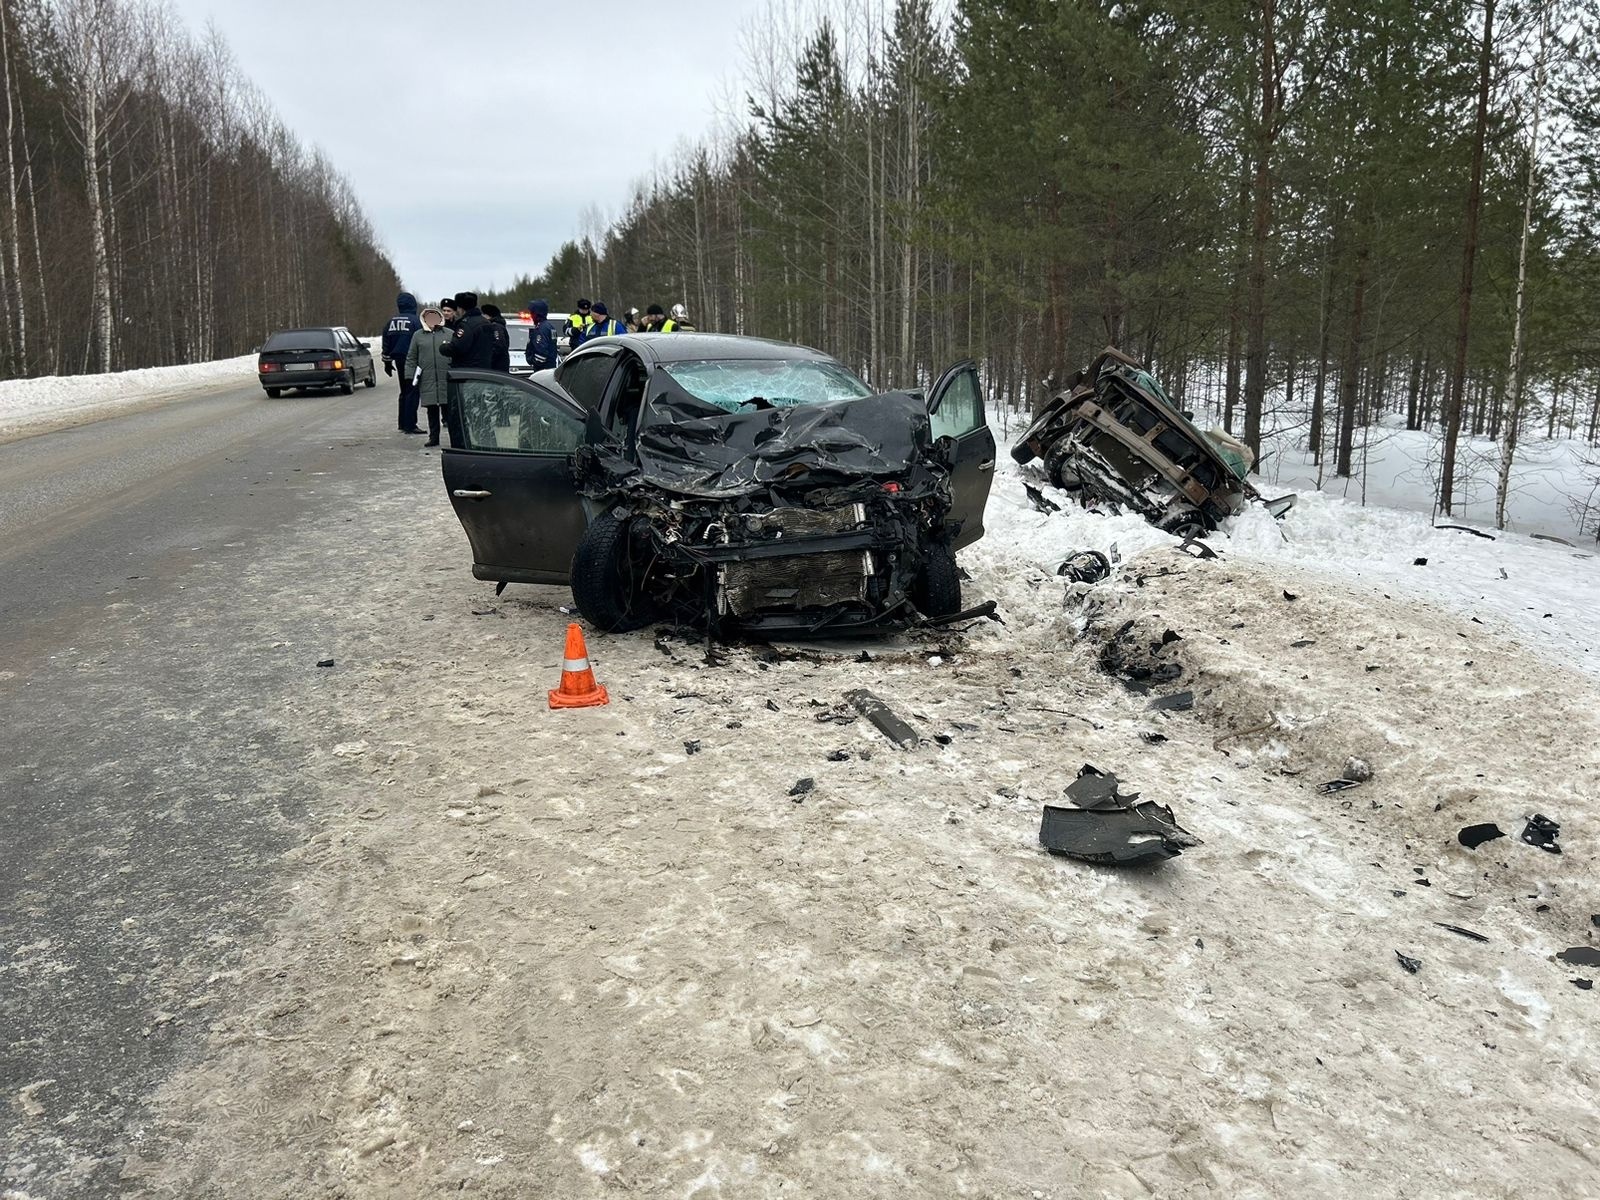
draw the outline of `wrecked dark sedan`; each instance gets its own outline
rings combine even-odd
[[[962,590],[953,552],[979,538],[996,453],[974,364],[951,367],[927,393],[876,393],[839,362],[813,350],[759,339],[709,334],[614,336],[583,346],[554,370],[524,380],[476,370],[451,372],[451,448],[442,454],[445,485],[473,549],[475,577],[499,582],[569,584],[578,610],[598,628],[618,632],[665,620],[721,633],[826,634],[900,626],[959,612]]]
[[[1045,406],[1011,451],[1020,464],[1039,458],[1052,483],[1077,495],[1081,502],[1137,512],[1160,528],[1182,537],[1202,537],[1251,500],[1261,500],[1276,517],[1292,507],[1293,497],[1265,502],[1247,478],[1253,460],[1249,448],[1221,431],[1203,432],[1138,362],[1109,346]]]

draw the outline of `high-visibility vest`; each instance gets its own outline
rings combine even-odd
[[[669,318],[660,327],[660,332],[673,332],[677,327],[677,322]]]
[[[605,321],[594,323],[585,335],[585,340],[591,337],[597,337],[611,335],[619,335],[626,332],[625,327],[617,319],[609,318]]]

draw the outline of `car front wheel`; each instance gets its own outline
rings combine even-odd
[[[654,607],[645,595],[643,564],[635,564],[632,552],[632,518],[620,518],[608,510],[589,525],[575,552],[571,572],[571,588],[575,604],[580,613],[598,629],[608,632],[625,632],[642,628],[656,619]]]
[[[922,574],[913,590],[912,599],[918,610],[926,617],[933,618],[949,616],[961,611],[961,579],[953,550],[948,543],[941,542],[930,547],[924,563]]]

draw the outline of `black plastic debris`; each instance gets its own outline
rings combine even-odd
[[[1446,524],[1432,526],[1437,529],[1451,530],[1465,532],[1487,540],[1496,540],[1494,536],[1483,531],[1474,528],[1458,525]]]
[[[1600,967],[1600,951],[1590,945],[1572,947],[1558,953],[1557,958],[1564,962],[1577,966],[1587,966]]]
[[[1413,562],[1413,566],[1426,566],[1429,560],[1425,557],[1416,557]]]
[[[1316,639],[1300,639],[1290,643],[1291,648],[1305,648],[1316,644]]]
[[[867,689],[856,689],[846,693],[845,700],[870,722],[892,742],[904,749],[914,748],[921,742],[920,735],[882,700]]]
[[[328,659],[320,660],[315,664],[319,668],[332,668],[335,664],[335,660],[331,658]]]
[[[953,737],[948,734],[941,733],[933,735],[935,743],[941,746],[947,746],[953,743]]]
[[[1482,943],[1487,943],[1491,940],[1486,935],[1452,924],[1441,922],[1433,922],[1438,926],[1465,938]]]
[[[1202,541],[1191,538],[1187,538],[1179,545],[1178,549],[1194,558],[1201,560],[1215,560],[1220,556],[1217,551]]]
[[[1298,594],[1292,593],[1285,589],[1282,594],[1286,601],[1293,602],[1299,598]]]
[[[1536,813],[1528,819],[1521,836],[1522,842],[1553,854],[1562,854],[1561,847],[1557,844],[1560,828],[1560,824],[1540,814]]]
[[[1032,506],[1038,511],[1046,514],[1061,511],[1061,506],[1052,501],[1039,489],[1028,483],[1024,483],[1024,490]]]
[[[1187,711],[1194,708],[1194,695],[1192,691],[1186,690],[1152,700],[1148,706],[1151,711]]]
[[[1166,742],[1169,740],[1167,736],[1158,732],[1148,731],[1140,734],[1140,738],[1145,742],[1152,745],[1158,745]]]
[[[1338,778],[1319,785],[1317,789],[1319,793],[1328,794],[1361,786],[1361,781],[1347,778]]]
[[[841,749],[836,749],[827,754],[827,761],[834,762],[840,762],[849,760],[852,757],[848,751]]]
[[[766,702],[765,706],[769,711],[774,712],[780,711],[777,703],[770,699]]]
[[[686,755],[692,756],[700,752],[701,748],[701,740],[685,740],[683,744]]]
[[[1491,822],[1468,825],[1458,832],[1458,843],[1469,849],[1475,849],[1490,841],[1506,836],[1497,824]]]
[[[799,798],[813,791],[815,787],[815,780],[811,777],[806,777],[798,780],[789,791],[788,795],[793,798]]]
[[[1396,949],[1394,952],[1399,963],[1408,973],[1414,975],[1418,973],[1422,964],[1421,960],[1407,956]]]
[[[1600,928],[1600,914],[1595,914],[1591,916],[1591,922],[1594,927]]]
[[[1587,991],[1592,989],[1594,985],[1591,979],[1579,977],[1575,977],[1570,980],[1578,989]]]
[[[1073,582],[1090,584],[1102,581],[1111,574],[1111,562],[1108,555],[1093,549],[1077,552],[1066,559],[1058,568],[1056,574]]]
[[[1086,764],[1065,794],[1075,807],[1049,804],[1044,806],[1039,840],[1048,850],[1091,863],[1126,866],[1161,862],[1203,842],[1178,825],[1170,809],[1153,801],[1140,801],[1137,793],[1121,794],[1116,777]]]

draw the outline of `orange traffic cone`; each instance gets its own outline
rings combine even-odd
[[[607,705],[610,701],[606,689],[597,684],[588,660],[584,635],[578,623],[570,623],[567,631],[563,670],[559,688],[548,692],[550,709],[578,708]]]

